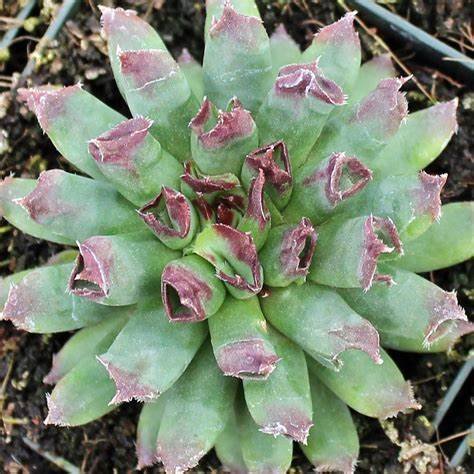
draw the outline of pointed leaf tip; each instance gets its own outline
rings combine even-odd
[[[280,23],[275,29],[271,36],[271,39],[276,38],[292,39],[291,38],[291,37],[288,33],[283,23]]]
[[[236,41],[252,46],[255,39],[253,32],[256,28],[261,27],[262,21],[260,18],[253,16],[249,16],[241,14],[235,10],[231,2],[226,2],[223,9],[222,14],[217,21],[214,16],[213,22],[209,30],[209,35],[212,37],[217,37],[223,35],[227,35],[231,37]]]
[[[230,173],[223,174],[221,175],[209,176],[202,174],[197,170],[193,168],[192,162],[188,161],[185,164],[185,171],[183,175],[181,175],[181,180],[189,186],[194,193],[209,194],[216,192],[227,191],[240,187],[240,183],[237,177]]]
[[[421,404],[417,402],[413,392],[413,388],[410,382],[407,381],[400,389],[400,393],[396,399],[394,399],[393,403],[388,403],[384,406],[382,411],[378,414],[378,418],[383,420],[394,417],[401,413],[406,413],[412,410],[418,410],[422,408]]]
[[[422,171],[419,176],[421,187],[417,197],[417,208],[416,210],[419,215],[429,214],[433,221],[438,221],[441,216],[441,192],[447,180],[447,174],[437,175],[430,175],[423,171]]]
[[[353,11],[351,12],[347,12],[341,19],[322,28],[319,31],[315,36],[315,41],[320,42],[332,42],[337,44],[351,41],[358,45],[359,41],[358,34],[354,27],[354,21],[358,11]]]
[[[191,54],[187,48],[183,48],[177,60],[180,65],[183,64],[199,64],[196,60]]]
[[[248,204],[245,216],[255,221],[258,225],[260,231],[263,231],[270,221],[270,213],[264,201],[264,194],[265,176],[263,171],[261,168],[258,174],[252,181],[249,189]]]
[[[318,61],[306,64],[295,64],[284,66],[280,69],[275,85],[276,92],[279,94],[308,97],[310,95],[329,105],[342,105],[346,102],[346,98],[341,88],[333,81],[325,77],[318,66]]]
[[[280,436],[286,436],[299,443],[306,444],[309,433],[309,431],[313,425],[312,421],[308,419],[305,414],[294,410],[289,410],[282,414],[279,415],[280,419],[279,422],[274,423],[264,426],[259,430],[262,432],[271,435],[275,437]]]
[[[48,411],[47,417],[44,419],[43,423],[46,425],[52,425],[64,427],[70,426],[70,424],[65,421],[65,417],[63,412],[60,406],[56,403],[51,395],[47,393],[46,396]]]
[[[115,30],[125,27],[128,22],[133,20],[142,21],[137,15],[136,11],[128,9],[126,10],[122,8],[113,8],[102,5],[99,5],[99,9],[101,12],[101,17],[100,21],[102,29],[105,35],[108,36]]]

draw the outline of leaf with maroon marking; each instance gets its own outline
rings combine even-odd
[[[150,135],[149,131],[153,121],[140,117],[123,122],[99,136],[89,141],[89,151],[101,171],[121,194],[136,205],[142,205],[156,196],[162,186],[178,187],[181,170],[181,166],[178,161],[162,149],[160,143]]]
[[[181,249],[187,246],[193,239],[197,229],[198,223],[198,218],[190,201],[181,193],[169,187],[163,186],[161,192],[153,199],[138,210],[138,214],[163,244],[172,249]]]
[[[349,12],[339,20],[322,28],[315,36],[311,45],[302,53],[302,62],[308,62],[319,59],[319,65],[324,74],[330,79],[340,85],[345,92],[349,93],[356,79],[359,72],[361,59],[361,48],[358,34],[354,27],[354,19],[357,12]]]
[[[335,291],[322,286],[311,284],[304,285],[292,285],[285,288],[272,288],[266,296],[261,298],[262,309],[269,322],[283,334],[298,345],[319,362],[333,370],[339,370],[342,365],[341,354],[350,349],[357,349],[368,354],[374,365],[382,362],[380,355],[379,337],[375,328],[351,309]]]
[[[224,428],[235,397],[236,381],[230,377],[224,377],[215,362],[210,343],[206,342],[203,346],[179,381],[170,389],[160,426],[157,443],[157,457],[167,472],[182,472],[195,466],[199,461],[213,446],[217,438]]]
[[[214,268],[203,259],[194,255],[188,255],[167,264],[163,272],[161,282],[161,294],[166,314],[171,322],[180,321],[190,322],[201,321],[212,315],[219,309],[225,298],[225,286],[216,278]]]
[[[214,316],[209,319],[209,326],[214,353],[217,363],[224,374],[245,379],[266,379],[276,367],[279,357],[274,348],[269,336],[266,322],[259,305],[258,299],[254,297],[244,300],[237,300],[228,295],[223,304]]]
[[[79,255],[69,278],[68,287],[69,291],[77,296],[89,299],[105,305],[118,306],[136,303],[160,287],[161,273],[168,262],[178,257],[178,253],[169,249],[162,244],[148,232],[137,232],[108,237],[104,236],[91,237],[79,245]]]
[[[188,83],[193,93],[197,100],[201,101],[204,95],[203,74],[201,64],[197,62],[193,56],[190,53],[187,48],[183,48],[183,49],[177,60],[179,66],[181,70],[185,76]]]
[[[310,267],[316,245],[317,235],[310,220],[306,218],[302,218],[298,224],[285,224],[272,228],[266,243],[259,255],[260,260],[264,271],[264,280],[266,285],[279,287],[288,285],[294,282],[298,284],[304,283]]]
[[[57,169],[41,172],[37,182],[36,187],[27,195],[15,201],[25,209],[31,218],[37,223],[43,226],[47,226],[52,232],[63,235],[69,239],[82,240],[94,235],[111,235],[136,230],[141,224],[130,204],[120,194],[107,184]]]
[[[246,404],[253,419],[260,427],[260,431],[274,436],[283,435],[301,443],[306,444],[309,430],[312,425],[312,412],[310,388],[304,352],[296,345],[270,327],[268,327],[270,338],[280,359],[274,371],[266,380],[244,380],[244,389]]]
[[[344,288],[362,288],[366,291],[370,289],[374,281],[380,281],[390,284],[394,283],[391,276],[377,273],[377,263],[381,254],[402,254],[402,245],[396,228],[390,218],[375,217],[371,215],[356,217],[351,219],[333,218],[317,228],[319,237],[309,275],[310,280],[320,284]]]
[[[236,11],[230,2],[224,5],[220,18],[211,25],[206,40],[203,63],[204,83],[205,94],[220,108],[225,108],[229,100],[233,97],[238,97],[246,108],[253,112],[257,110],[265,94],[270,89],[272,76],[270,46],[268,37],[261,20],[255,16],[247,16]]]
[[[155,301],[151,301],[140,304],[135,315],[131,318],[105,353],[101,354],[98,358],[107,370],[116,385],[116,393],[110,403],[114,404],[132,400],[148,401],[158,397],[175,383],[182,374],[197,352],[207,335],[207,328],[205,324],[196,324],[182,323],[178,325],[169,324],[163,306]]]
[[[354,310],[373,323],[379,332],[384,347],[413,352],[437,352],[446,351],[464,334],[474,331],[474,325],[468,322],[465,312],[458,304],[455,293],[446,292],[429,281],[413,273],[404,270],[393,268],[387,268],[398,284],[390,288],[383,285],[377,285],[367,293],[357,289],[340,289],[339,292]]]
[[[317,472],[338,471],[349,474],[354,472],[359,452],[359,442],[356,428],[347,405],[343,402],[320,381],[311,371],[309,375],[311,386],[311,396],[314,413],[313,418],[314,424],[310,430],[307,445],[300,444],[301,448],[308,459],[315,467]]]
[[[324,384],[349,406],[363,415],[381,419],[391,418],[401,412],[405,413],[409,410],[420,409],[421,405],[415,400],[410,383],[404,380],[403,376],[395,363],[384,350],[380,348],[383,364],[375,365],[368,355],[360,351],[350,350],[341,355],[343,364],[341,369],[337,372],[321,365],[308,357],[307,361],[310,372],[314,373]]]
[[[316,61],[308,64],[298,64],[288,65],[281,68],[274,84],[264,101],[255,119],[258,127],[260,144],[264,145],[281,139],[287,146],[291,163],[294,170],[302,165],[319,136],[327,120],[329,114],[335,107],[345,104],[345,97],[340,87],[334,82],[324,76]]]
[[[456,98],[448,102],[441,102],[428,108],[409,114],[397,133],[389,142],[386,148],[382,151],[375,164],[375,168],[385,175],[405,173],[420,170],[427,166],[439,156],[458,129],[456,114],[459,100]]]
[[[207,97],[205,97],[198,112],[189,124],[191,131],[191,150],[193,158],[201,171],[206,174],[216,175],[229,172],[239,176],[245,156],[257,146],[257,128],[251,115],[235,97],[229,103],[228,110],[217,110]]]
[[[223,281],[231,294],[236,298],[243,299],[251,297],[262,289],[263,281],[262,268],[259,261],[256,247],[251,236],[227,225],[221,224],[214,224],[205,228],[198,235],[193,245],[193,252],[201,256],[215,267],[217,277]]]
[[[301,52],[299,46],[288,33],[284,25],[285,24],[279,24],[270,37],[270,45],[272,61],[272,72],[274,79],[278,74],[279,69],[286,65],[300,63],[301,62]]]
[[[331,154],[327,159],[320,163],[309,163],[297,172],[293,193],[290,203],[284,211],[284,215],[289,219],[294,220],[300,217],[308,217],[315,225],[323,222],[337,212],[343,201],[347,200],[351,201],[354,195],[360,193],[372,178],[372,172],[355,157],[339,152]]]
[[[29,89],[19,89],[18,94],[19,100],[25,102],[30,110],[36,115],[41,126],[51,140],[58,151],[63,156],[74,166],[85,173],[96,179],[104,181],[105,179],[88,152],[87,142],[124,120],[125,118],[84,90],[78,85],[60,88],[53,88],[49,86]]]
[[[243,165],[241,176],[244,186],[248,188],[252,179],[258,175],[261,169],[265,177],[265,192],[279,210],[287,205],[292,193],[293,179],[291,165],[286,144],[282,141],[278,141],[260,148],[247,155]]]

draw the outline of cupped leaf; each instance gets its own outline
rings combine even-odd
[[[312,410],[310,388],[304,352],[295,344],[272,328],[268,327],[270,338],[280,359],[275,369],[266,380],[244,380],[244,389],[246,404],[253,419],[260,427],[260,431],[274,436],[283,435],[301,443],[306,444],[309,430],[312,425]]]
[[[181,321],[188,322],[202,321],[216,312],[224,301],[226,293],[224,285],[215,275],[214,267],[197,255],[188,255],[168,263],[163,272],[161,282],[161,294],[166,314],[171,322]]]
[[[194,95],[198,101],[202,101],[204,94],[203,76],[202,67],[195,59],[190,53],[187,48],[183,48],[181,53],[177,60],[179,66],[181,70],[185,76],[188,83]]]
[[[381,363],[378,333],[374,327],[351,309],[335,291],[325,287],[308,283],[300,286],[292,285],[285,288],[272,288],[260,299],[264,315],[271,324],[313,357],[331,370],[339,370],[342,365],[344,352],[350,349],[357,349],[368,354],[374,365]]]
[[[282,67],[289,64],[295,64],[301,62],[301,52],[299,46],[288,33],[284,25],[280,23],[270,37],[270,46],[272,62],[272,67],[273,79],[277,76],[280,69]]]
[[[274,287],[287,286],[294,282],[300,284],[305,282],[312,260],[317,240],[317,234],[310,220],[303,217],[297,225],[289,224],[280,225],[271,229],[267,240],[259,256],[263,268],[265,284]]]
[[[305,162],[308,155],[319,136],[327,120],[329,114],[335,107],[345,103],[345,97],[340,87],[333,81],[325,77],[319,68],[317,61],[306,64],[294,64],[285,66],[281,68],[274,84],[261,106],[255,119],[259,130],[259,141],[262,146],[278,140],[283,140],[288,148],[289,156],[294,171]]]
[[[100,170],[121,194],[136,205],[142,205],[157,195],[162,186],[178,187],[182,168],[179,162],[161,148],[161,144],[150,135],[149,130],[153,122],[140,116],[120,123],[112,129],[89,141],[89,151],[96,162]]]
[[[459,202],[445,205],[441,207],[439,222],[435,223],[423,234],[408,242],[404,246],[404,255],[393,264],[399,267],[415,272],[426,272],[448,267],[472,258],[474,254],[474,202]]]
[[[199,110],[189,124],[191,131],[191,149],[193,158],[201,172],[212,175],[230,172],[235,175],[239,175],[246,155],[257,147],[258,142],[256,125],[251,115],[235,97],[229,104],[229,110],[217,110],[209,99],[205,97]]]
[[[116,386],[116,392],[110,403],[114,404],[132,400],[148,401],[158,397],[175,383],[185,370],[199,349],[207,335],[207,327],[203,324],[182,323],[178,325],[170,324],[161,303],[154,300],[140,303],[135,314],[121,331],[113,343],[106,352],[101,354],[98,359],[105,367]]]
[[[421,408],[414,398],[411,384],[405,381],[399,369],[386,352],[381,349],[383,364],[375,365],[368,355],[360,351],[351,350],[344,353],[341,357],[343,364],[342,368],[337,372],[321,365],[308,357],[307,361],[309,370],[313,373],[333,392],[344,402],[355,410],[367,416],[383,419],[389,418],[407,410]]]
[[[266,93],[271,88],[272,72],[270,45],[268,37],[261,20],[255,16],[247,16],[238,12],[229,1],[223,7],[221,17],[210,26],[206,40],[203,63],[204,85],[205,94],[220,108],[225,108],[229,100],[236,97],[241,101],[244,107],[252,112],[257,110]]]
[[[461,335],[474,331],[474,324],[468,322],[465,312],[458,304],[455,293],[445,291],[429,281],[411,272],[391,267],[387,269],[393,276],[397,284],[390,288],[383,285],[377,285],[368,292],[364,292],[359,289],[339,289],[340,293],[351,307],[374,325],[379,332],[383,346],[399,350],[415,352],[436,352],[445,351],[451,347]]]
[[[218,365],[224,374],[245,379],[266,379],[274,370],[279,359],[279,354],[277,354],[271,341],[265,319],[260,308],[258,298],[254,297],[244,300],[237,300],[228,295],[223,304],[214,316],[208,320],[214,354]]]
[[[133,208],[117,191],[107,184],[57,169],[41,172],[34,189],[30,193],[15,201],[25,209],[32,220],[41,225],[47,227],[50,231],[70,239],[83,240],[95,235],[112,235],[136,230],[142,226]]]
[[[73,165],[81,171],[96,179],[105,180],[97,165],[88,152],[88,141],[100,135],[124,120],[124,117],[87,92],[79,84],[74,86],[59,88],[48,86],[30,89],[19,89],[19,100],[24,101],[32,112],[36,115],[41,127],[51,140],[58,151],[63,156]]]
[[[100,236],[92,237],[79,244],[79,254],[69,278],[68,289],[73,294],[106,305],[117,306],[133,304],[158,291],[160,284],[161,273],[168,262],[178,257],[178,253],[169,249],[159,242],[148,232],[136,232],[114,236]]]
[[[318,229],[319,236],[308,278],[312,281],[320,284],[345,288],[362,288],[366,291],[370,289],[374,282],[380,281],[390,285],[394,282],[389,274],[378,274],[377,269],[378,260],[382,254],[402,254],[402,245],[396,228],[390,218],[375,217],[371,215],[358,217],[346,220],[342,218],[334,218],[321,225]]]
[[[314,425],[310,430],[307,445],[302,444],[301,448],[308,459],[315,467],[317,472],[342,472],[346,474],[354,472],[359,450],[358,434],[347,405],[343,402],[332,392],[314,375],[310,372],[311,395],[314,413],[313,418]]]
[[[211,449],[225,426],[234,402],[236,382],[233,378],[224,376],[216,365],[209,341],[201,349],[179,381],[170,389],[160,426],[157,443],[157,459],[164,464],[166,472],[182,472],[195,466],[203,455]]]

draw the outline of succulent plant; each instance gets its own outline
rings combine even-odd
[[[253,0],[207,0],[206,43],[202,68],[185,50],[176,63],[157,33],[132,11],[102,7],[102,25],[116,82],[134,118],[123,117],[77,85],[60,88],[48,86],[18,91],[58,150],[82,175],[58,170],[43,171],[37,180],[8,177],[0,185],[0,211],[16,228],[38,238],[77,247],[59,255],[50,265],[11,275],[0,282],[2,318],[29,332],[44,333],[78,330],[56,355],[45,383],[56,385],[47,399],[49,425],[74,426],[90,422],[132,399],[144,402],[138,423],[137,450],[139,468],[161,461],[168,473],[191,469],[213,446],[223,465],[232,472],[285,472],[291,463],[294,440],[318,470],[353,471],[358,454],[358,438],[349,408],[381,420],[418,407],[410,385],[383,348],[423,353],[448,350],[461,335],[473,330],[455,296],[417,274],[462,262],[473,255],[473,203],[440,204],[440,193],[447,175],[432,176],[421,170],[438,156],[456,130],[456,99],[408,115],[406,98],[400,89],[408,78],[397,78],[388,56],[379,56],[363,64],[352,12],[321,30],[303,53],[281,25],[269,39]]]

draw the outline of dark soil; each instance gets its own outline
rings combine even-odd
[[[0,413],[3,402],[3,424],[0,428],[0,462],[7,473],[61,472],[56,466],[24,444],[23,436],[33,440],[46,452],[63,457],[88,473],[131,472],[135,464],[134,443],[139,404],[126,404],[103,418],[84,427],[69,429],[46,427],[41,423],[46,415],[45,393],[49,390],[41,380],[48,371],[52,356],[68,338],[68,334],[49,336],[32,335],[17,331],[9,324],[0,323]],[[125,114],[125,104],[120,101],[105,54],[104,44],[99,35],[98,13],[93,0],[82,2],[77,13],[41,57],[40,65],[28,80],[28,84],[71,84],[81,81],[88,90]],[[18,176],[35,177],[44,169],[68,166],[41,132],[31,114],[18,104],[8,88],[9,78],[17,79],[36,43],[23,37],[28,34],[39,38],[45,32],[52,9],[34,10],[39,23],[32,32],[20,31],[21,39],[12,46],[10,58],[2,67],[0,85],[5,81],[0,99],[0,148],[9,148],[0,155],[0,178],[12,173]],[[459,132],[430,171],[449,173],[449,180],[443,196],[445,202],[471,199],[473,141],[470,134],[474,120],[474,93],[452,78],[425,66],[422,58],[414,57],[408,45],[386,40],[389,45],[436,100],[447,100],[456,96],[460,97]],[[452,354],[414,356],[410,354],[392,353],[407,378],[413,381],[416,397],[424,406],[420,412],[399,417],[396,424],[401,440],[408,440],[412,437],[430,441],[420,415],[431,421],[441,400],[467,355],[472,339],[467,338]],[[202,3],[185,0],[163,1],[133,0],[103,3],[135,8],[159,30],[172,52],[178,54],[185,45],[198,58],[202,58],[204,9]],[[401,0],[387,3],[389,7],[424,29],[470,54],[474,45],[469,23],[472,5],[469,0]],[[260,2],[260,9],[269,31],[281,21],[301,45],[306,46],[317,28],[338,18],[342,13],[331,0]],[[0,274],[6,274],[43,263],[62,248],[21,234],[3,222],[0,226]],[[403,467],[397,460],[399,448],[390,442],[377,421],[354,414],[361,438],[361,451],[358,472],[402,472]],[[468,262],[428,276],[443,288],[457,290],[460,302],[467,309],[472,308],[473,293],[469,283],[473,281],[474,265]],[[468,413],[472,413],[472,403],[466,384],[440,428],[439,439],[462,432],[469,427]],[[430,472],[449,472],[446,461],[453,453],[461,438],[439,445],[439,467]],[[412,82],[408,87],[412,109],[428,106],[428,101]],[[21,1],[0,1],[0,17],[16,16]],[[365,58],[381,50],[370,35],[362,33]],[[311,467],[297,450],[293,464],[298,472],[309,472]],[[201,462],[202,471],[216,470],[218,462],[212,453]],[[474,473],[474,465],[465,460],[465,471]],[[44,7],[55,2],[39,2]]]

